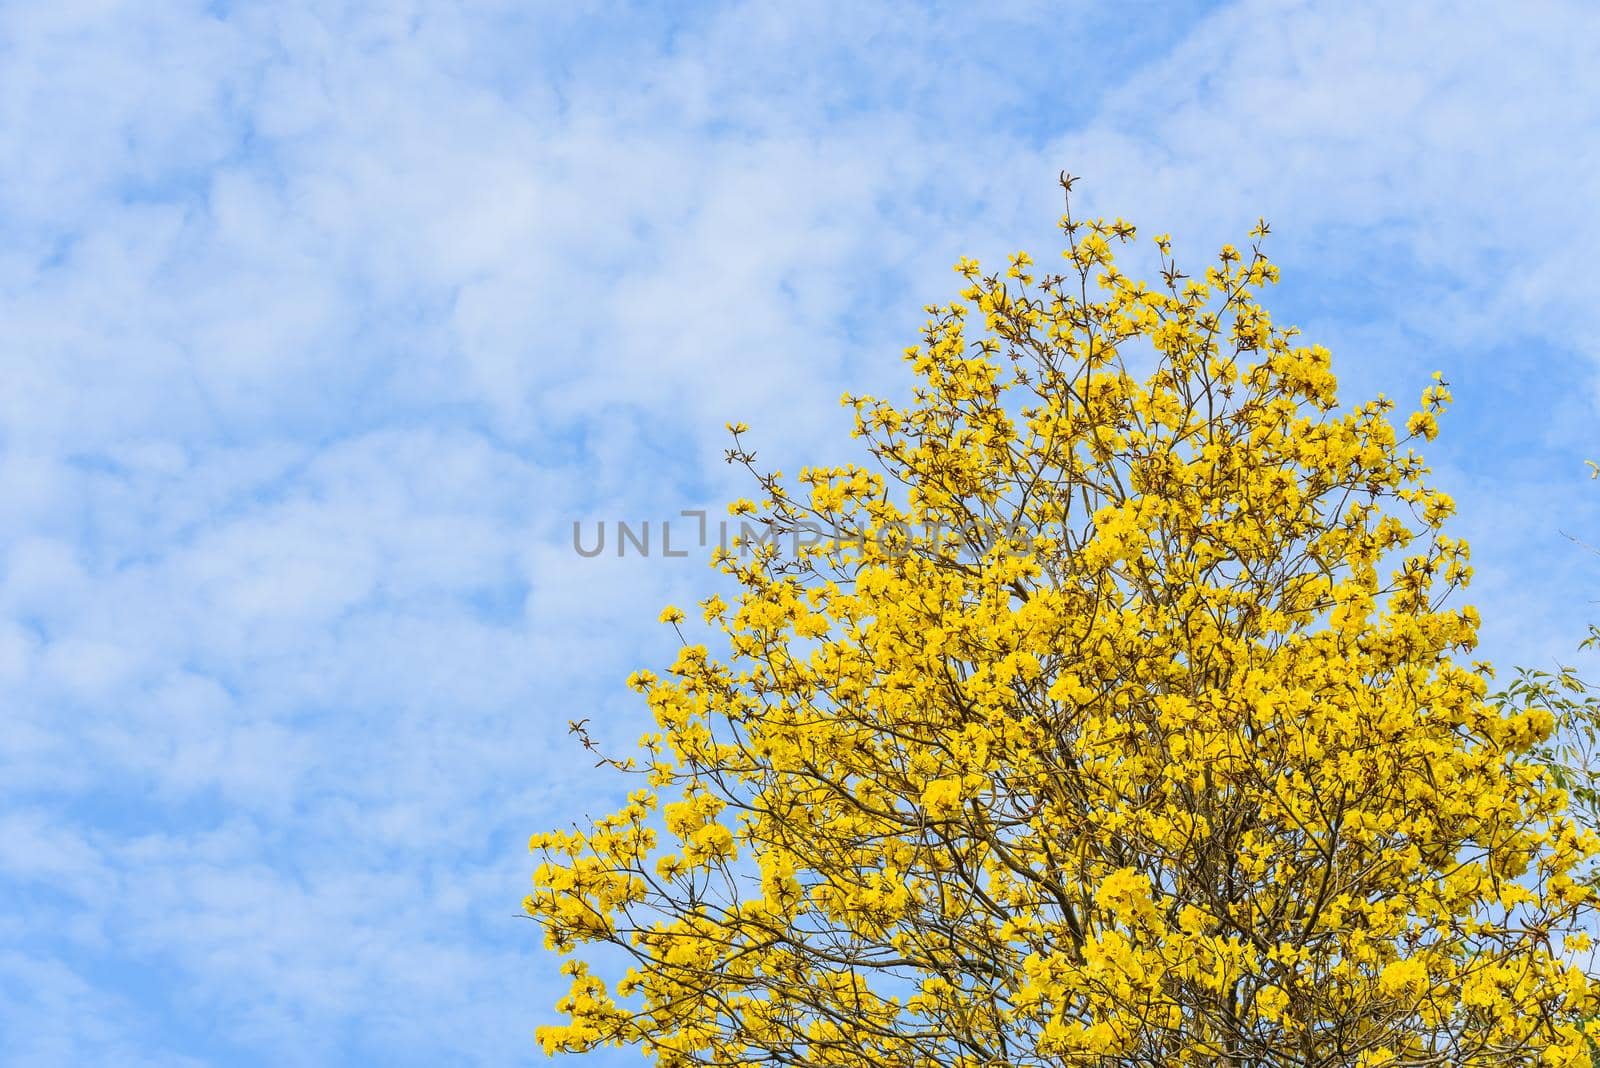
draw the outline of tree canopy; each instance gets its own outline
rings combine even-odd
[[[873,463],[803,469],[792,483],[758,469],[738,425],[729,458],[750,468],[762,498],[730,506],[760,533],[716,553],[740,594],[700,604],[715,656],[675,608],[662,614],[685,638],[671,670],[631,677],[656,719],[637,756],[608,763],[642,779],[620,810],[582,828],[535,835],[535,890],[525,901],[573,984],[539,1038],[547,1052],[634,1045],[661,1065],[1114,1066],[1589,1065],[1598,992],[1581,965],[1594,894],[1585,876],[1598,842],[1567,813],[1567,796],[1537,757],[1554,724],[1548,707],[1493,700],[1490,665],[1473,661],[1478,614],[1450,598],[1471,579],[1467,545],[1446,533],[1453,509],[1414,447],[1433,438],[1451,393],[1438,374],[1399,428],[1391,399],[1340,406],[1329,352],[1274,322],[1259,296],[1279,275],[1263,251],[1264,221],[1195,278],[1180,272],[1166,235],[1155,238],[1160,277],[1144,283],[1119,271],[1113,250],[1136,239],[1128,222],[1075,218],[1068,207],[1062,273],[1043,273],[1021,252],[999,273],[962,259],[960,300],[929,309],[908,404],[846,395]]]

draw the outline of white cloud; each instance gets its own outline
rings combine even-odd
[[[1345,271],[1406,278],[1408,293],[1392,295],[1382,308],[1454,345],[1483,340],[1485,334],[1535,338],[1565,347],[1582,341],[1573,321],[1588,307],[1588,284],[1577,268],[1600,227],[1590,206],[1599,192],[1600,13],[1587,4],[1477,5],[1325,5],[1264,0],[1223,8],[1158,65],[1113,94],[1094,123],[1061,139],[1056,150],[1092,171],[1086,199],[1172,229],[1198,259],[1223,240],[1236,240],[1259,211],[1279,226],[1278,251],[1305,268],[1330,260]]]

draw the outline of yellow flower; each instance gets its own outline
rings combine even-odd
[[[961,260],[963,305],[931,305],[919,343],[905,348],[912,384],[904,404],[845,394],[872,466],[803,468],[797,487],[760,475],[762,517],[778,531],[826,531],[804,553],[711,551],[734,595],[699,601],[727,648],[687,644],[661,676],[639,671],[645,791],[584,827],[533,836],[535,886],[524,902],[554,952],[631,961],[618,986],[580,966],[539,1042],[558,1052],[628,1044],[670,1064],[782,1060],[802,1044],[826,1065],[948,1063],[952,1025],[971,1049],[1011,1047],[1026,1062],[1210,1065],[1234,1042],[1262,1063],[1296,1063],[1324,1036],[1359,1021],[1349,1064],[1420,1064],[1434,1050],[1488,1051],[1463,1066],[1588,1063],[1600,987],[1564,954],[1581,951],[1596,908],[1588,874],[1600,840],[1574,822],[1538,751],[1561,733],[1553,705],[1489,694],[1492,665],[1470,660],[1480,616],[1452,595],[1471,580],[1468,546],[1443,530],[1455,509],[1411,444],[1436,436],[1450,391],[1437,373],[1409,417],[1384,397],[1340,407],[1330,353],[1275,320],[1257,296],[1278,274],[1259,250],[1267,224],[1183,286],[1164,233],[1158,281],[1126,276],[1114,259],[1132,224],[1067,215],[1066,278],[1031,278],[1027,256],[1012,257],[1008,282]],[[879,984],[858,962],[894,959],[897,981]]]
[[[1411,414],[1407,423],[1407,431],[1414,436],[1419,435],[1430,441],[1434,439],[1438,431],[1437,422],[1433,414],[1419,411]]]
[[[962,803],[960,779],[940,779],[927,784],[921,795],[921,803],[928,815],[936,819],[944,819],[959,811]]]

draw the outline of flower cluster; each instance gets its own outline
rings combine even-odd
[[[1566,815],[1566,797],[1528,755],[1550,736],[1550,714],[1488,701],[1488,668],[1459,659],[1474,648],[1478,615],[1445,599],[1471,578],[1467,546],[1443,529],[1454,509],[1411,444],[1433,438],[1450,392],[1438,376],[1398,433],[1386,397],[1341,409],[1328,351],[1275,324],[1257,296],[1279,276],[1259,247],[1228,248],[1196,279],[1182,274],[1161,236],[1159,285],[1124,276],[1114,256],[1134,227],[1067,215],[1065,274],[1039,276],[1022,253],[999,276],[963,259],[961,301],[933,308],[921,343],[906,353],[917,382],[909,404],[846,396],[879,467],[808,468],[794,490],[758,471],[763,501],[738,501],[731,511],[830,531],[791,554],[718,555],[743,594],[704,605],[729,647],[722,661],[689,644],[666,677],[634,676],[657,720],[638,767],[651,785],[589,831],[536,837],[543,858],[527,908],[562,953],[586,942],[619,946],[636,964],[611,987],[578,962],[561,1024],[539,1031],[547,1051],[634,1044],[664,1067],[758,1062],[977,1068],[982,1065],[1588,1065],[1600,999],[1570,957],[1592,898],[1578,874],[1598,844]],[[1027,533],[976,541],[969,530]]]

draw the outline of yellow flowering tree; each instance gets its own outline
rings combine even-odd
[[[846,396],[876,464],[805,469],[792,486],[756,469],[737,426],[730,458],[751,468],[764,500],[736,504],[760,533],[715,555],[741,593],[701,604],[727,653],[687,640],[667,676],[633,676],[656,720],[637,757],[607,762],[644,779],[621,809],[584,829],[535,835],[535,890],[524,902],[572,979],[561,1022],[538,1031],[546,1052],[636,1046],[662,1067],[764,1063],[925,1068],[1043,1065],[1168,1066],[1589,1065],[1596,990],[1579,965],[1592,892],[1579,876],[1597,847],[1534,752],[1550,738],[1551,711],[1492,700],[1487,665],[1457,659],[1475,646],[1476,611],[1445,599],[1470,579],[1467,546],[1444,532],[1453,508],[1411,445],[1434,436],[1448,388],[1438,379],[1398,431],[1385,398],[1341,409],[1327,351],[1274,324],[1257,295],[1279,275],[1260,249],[1265,223],[1195,279],[1180,272],[1163,235],[1158,284],[1121,274],[1112,250],[1136,236],[1127,222],[1076,219],[1067,211],[1064,273],[1039,276],[1022,253],[999,275],[963,259],[961,300],[931,311],[921,344],[906,352],[916,381],[909,404]]]

